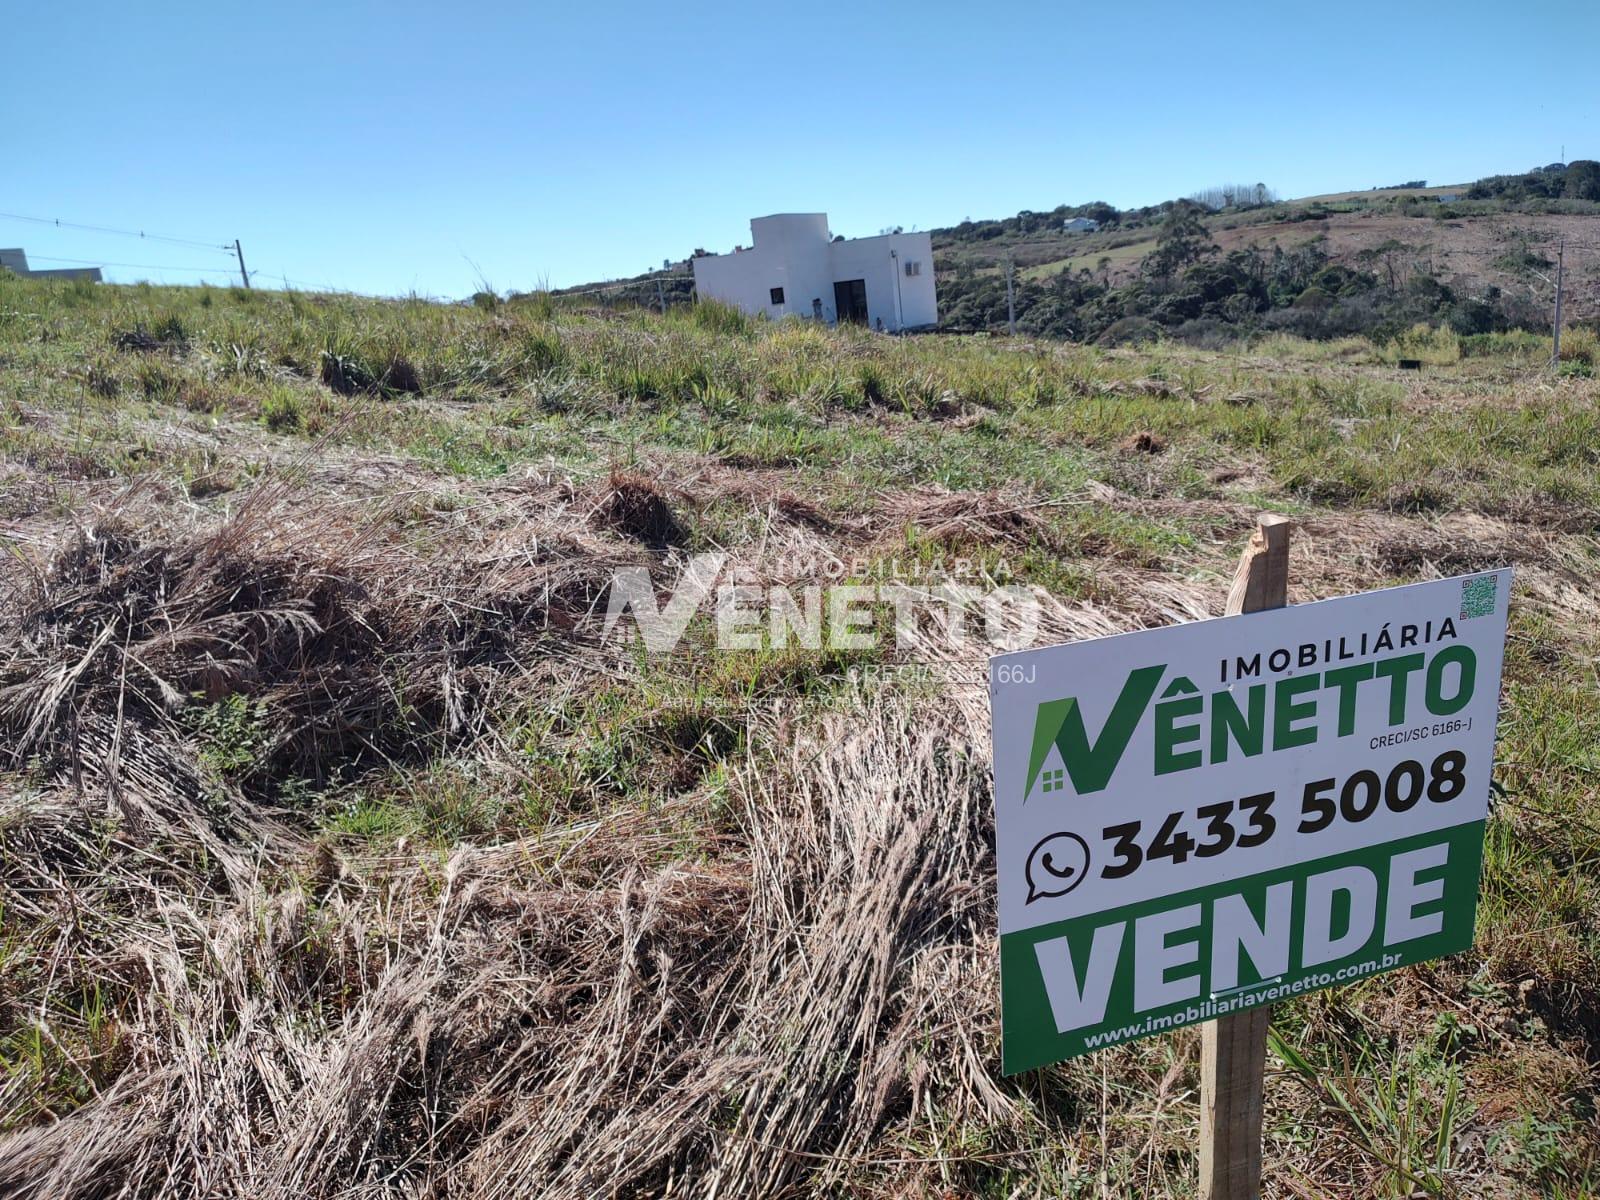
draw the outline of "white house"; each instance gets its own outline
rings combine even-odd
[[[726,255],[695,255],[692,264],[697,295],[729,303],[751,314],[764,313],[775,319],[787,316],[862,324],[892,332],[931,326],[938,321],[930,234],[898,233],[855,239],[831,238],[825,213],[772,214],[751,220],[753,245]]]
[[[1068,233],[1087,232],[1093,232],[1099,229],[1099,220],[1080,216],[1063,220],[1063,230]]]

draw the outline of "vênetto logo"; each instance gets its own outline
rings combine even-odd
[[[1030,798],[1052,747],[1057,749],[1075,791],[1081,796],[1102,790],[1108,785],[1167,667],[1163,664],[1138,669],[1129,674],[1100,733],[1091,742],[1077,696],[1041,703],[1037,711],[1024,798]],[[1047,787],[1056,790],[1051,779]]]
[[[1233,680],[1207,694],[1186,675],[1175,675],[1157,697],[1168,665],[1145,665],[1128,673],[1102,726],[1091,736],[1078,696],[1042,702],[1037,708],[1023,800],[1032,800],[1036,789],[1051,796],[1070,787],[1080,797],[1106,789],[1152,704],[1153,773],[1157,776],[1313,744],[1325,736],[1346,737],[1354,733],[1361,689],[1388,687],[1377,699],[1391,729],[1421,717],[1417,700],[1431,717],[1448,717],[1463,710],[1473,697],[1478,663],[1472,647],[1461,643],[1318,671],[1309,668],[1344,658],[1335,654],[1331,638],[1322,659],[1323,645],[1307,642],[1296,656],[1277,650],[1267,657],[1274,665],[1281,652],[1284,674],[1271,682],[1247,683],[1245,678],[1261,672],[1261,655],[1256,655],[1251,671],[1243,659],[1222,662],[1218,677]],[[1453,624],[1447,620],[1445,636],[1455,637]]]
[[[753,565],[731,562],[727,554],[718,552],[693,555],[661,604],[656,581],[646,567],[634,564],[615,571],[609,592],[601,640],[636,632],[649,652],[670,654],[685,636],[696,616],[712,609],[717,649],[742,651],[796,647],[808,650],[864,651],[887,646],[913,653],[935,643],[950,649],[961,647],[981,624],[983,638],[994,650],[1015,650],[1034,644],[1040,624],[1042,592],[1031,586],[996,583],[987,566],[957,558],[948,573],[921,563],[909,582],[893,573],[900,565],[827,559],[820,573],[827,582],[767,582]],[[632,628],[622,624],[631,613]]]

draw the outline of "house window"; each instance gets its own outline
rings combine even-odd
[[[772,305],[782,305],[784,302],[784,289],[781,287],[774,287],[770,289],[770,301]]]
[[[905,272],[906,276],[918,276],[921,272],[921,265],[920,261],[907,261],[905,264]]]

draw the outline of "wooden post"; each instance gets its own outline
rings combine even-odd
[[[1262,1005],[1203,1024],[1201,1057],[1200,1200],[1259,1200],[1261,1178],[1261,1138],[1265,1052],[1270,1006]],[[1232,615],[1280,608],[1286,606],[1290,521],[1279,514],[1263,514],[1242,556],[1227,600],[1226,613]]]

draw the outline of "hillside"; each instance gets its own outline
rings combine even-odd
[[[963,224],[934,232],[942,324],[951,329],[996,329],[1008,319],[1003,274],[1009,261],[1018,272],[1015,299],[1019,328],[1080,340],[1173,337],[1208,344],[1279,330],[1317,338],[1364,333],[1387,339],[1416,323],[1447,324],[1463,335],[1549,327],[1558,244],[1568,242],[1565,300],[1571,320],[1600,318],[1600,257],[1594,253],[1600,222],[1600,166],[1582,161],[1450,187],[1404,187],[1342,193],[1284,202],[1252,203],[1249,188],[1227,193],[1236,203],[1178,201],[1128,212],[1095,203]],[[1072,216],[1092,216],[1101,226],[1089,233],[1068,233],[1061,224]],[[1163,261],[1160,246],[1177,235],[1176,252]]]
[[[1497,779],[1476,945],[1469,953],[1298,999],[1276,1009],[1265,1128],[1272,1197],[1587,1195],[1600,1175],[1594,1112],[1600,1045],[1600,703],[1594,688],[1600,417],[1594,338],[1573,334],[1567,375],[1544,374],[1538,338],[1465,343],[1447,330],[1392,345],[1273,338],[1225,355],[1173,344],[1138,351],[965,337],[906,339],[748,320],[718,307],[614,314],[545,297],[481,308],[277,293],[49,284],[0,277],[0,605],[0,1194],[30,1200],[102,1197],[955,1196],[1188,1194],[1195,1168],[1196,1031],[1156,1037],[1006,1080],[999,1072],[985,640],[960,635],[960,610],[924,609],[903,636],[851,643],[720,645],[709,602],[666,650],[606,635],[607,596],[623,576],[666,599],[691,554],[723,553],[743,585],[768,589],[899,578],[1013,583],[1039,599],[1042,641],[1158,625],[1220,611],[1238,550],[1263,506],[1294,516],[1293,602],[1511,562],[1517,568]],[[1424,373],[1395,372],[1396,354],[1426,359]]]
[[[1400,205],[1343,198],[1331,201],[1295,202],[1255,216],[1208,216],[1203,220],[1221,255],[1248,249],[1270,252],[1275,246],[1289,251],[1313,245],[1323,250],[1331,264],[1369,271],[1402,282],[1416,271],[1432,275],[1472,295],[1493,288],[1541,292],[1531,271],[1554,271],[1557,244],[1564,237],[1570,245],[1567,300],[1579,320],[1600,314],[1600,265],[1585,251],[1600,225],[1592,215],[1487,212],[1469,216],[1453,206]],[[997,272],[1008,253],[1013,255],[1023,278],[1042,282],[1058,272],[1087,270],[1121,284],[1136,279],[1145,257],[1157,247],[1154,229],[1020,237],[976,250],[940,230],[938,246],[945,254],[939,268],[952,274],[967,262],[984,272]]]
[[[1214,346],[1277,331],[1319,339],[1358,334],[1386,340],[1418,324],[1447,325],[1463,336],[1550,327],[1558,246],[1567,242],[1565,304],[1569,321],[1600,321],[1600,166],[1581,161],[1453,186],[1404,186],[1254,204],[1249,188],[1206,198],[1216,209],[1182,200],[1128,211],[1096,202],[967,222],[932,231],[942,329],[954,332],[1003,331],[1009,319],[1004,275],[1008,261],[1016,267],[1015,309],[1020,332],[1072,340],[1120,343],[1166,337]],[[666,271],[566,290],[566,294],[611,307],[689,304],[694,286],[686,263]],[[1171,236],[1175,216],[1193,219],[1172,262],[1157,261],[1162,239]],[[1091,216],[1101,227],[1090,233],[1066,233],[1065,218]]]

